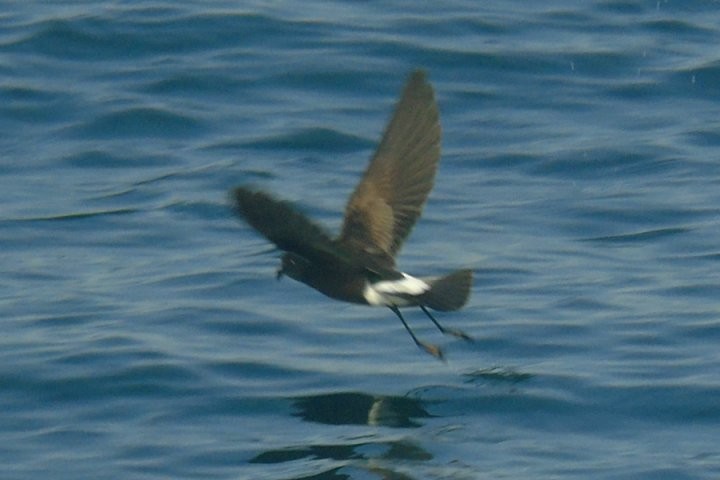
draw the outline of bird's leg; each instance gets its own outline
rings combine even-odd
[[[396,314],[412,338],[416,345],[435,357],[441,360],[444,360],[444,356],[442,350],[438,346],[428,343],[422,341],[417,338],[401,314],[399,310],[396,306],[390,306],[389,308]]]
[[[427,309],[424,305],[420,305],[420,307],[423,311],[431,320],[435,325],[443,334],[450,335],[457,337],[470,342],[475,340],[470,336],[461,330],[442,326],[433,316]]]

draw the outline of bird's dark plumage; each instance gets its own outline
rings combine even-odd
[[[400,319],[416,343],[435,356],[442,357],[439,347],[418,340],[401,315],[398,306],[419,305],[441,331],[467,339],[467,335],[459,331],[442,327],[425,307],[441,311],[457,310],[464,305],[470,293],[473,273],[469,270],[460,270],[444,277],[419,279],[395,270],[395,256],[420,216],[428,195],[433,186],[439,160],[441,131],[438,110],[432,89],[423,71],[416,71],[410,77],[380,143],[363,176],[347,203],[344,222],[339,236],[334,238],[287,202],[279,200],[264,192],[244,187],[234,188],[232,200],[236,213],[261,234],[285,252],[278,276],[285,274],[312,287],[333,298],[350,302],[389,306]]]

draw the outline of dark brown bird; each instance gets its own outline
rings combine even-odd
[[[279,280],[283,274],[308,285],[331,298],[354,303],[389,307],[398,317],[416,344],[431,354],[442,359],[443,355],[439,347],[418,339],[401,314],[399,307],[419,306],[442,333],[470,340],[469,336],[461,331],[442,326],[428,310],[451,311],[461,308],[469,297],[472,281],[472,270],[460,270],[443,277],[416,278],[396,269],[394,258],[419,217],[433,184],[440,156],[441,131],[438,110],[432,89],[423,71],[415,71],[410,76],[378,148],[346,206],[344,222],[339,237],[334,238],[285,201],[279,200],[266,193],[244,187],[237,187],[232,193],[235,212],[251,226],[285,252],[277,275]]]

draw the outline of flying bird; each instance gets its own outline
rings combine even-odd
[[[303,283],[334,299],[360,304],[387,307],[395,313],[417,346],[443,360],[443,352],[438,346],[418,339],[400,312],[401,307],[418,306],[441,332],[467,340],[473,339],[462,331],[442,326],[428,310],[454,311],[464,306],[469,296],[472,283],[472,270],[464,269],[439,277],[415,277],[396,269],[395,257],[420,216],[427,198],[433,186],[440,156],[441,129],[438,109],[432,88],[422,70],[411,73],[378,147],[360,181],[348,201],[340,234],[334,238],[289,203],[262,191],[243,186],[236,187],[231,194],[234,211],[247,223],[284,252],[277,274],[278,280],[284,275]]]

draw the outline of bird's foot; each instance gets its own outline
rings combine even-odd
[[[464,340],[468,342],[475,342],[474,338],[467,334],[461,330],[453,328],[444,327],[442,331],[443,334],[451,335],[457,338]]]
[[[417,341],[418,346],[439,360],[446,361],[442,350],[436,345],[421,341]]]

